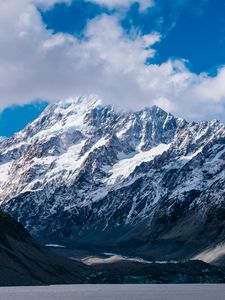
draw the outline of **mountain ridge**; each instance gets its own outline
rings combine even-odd
[[[42,113],[40,117],[16,135],[0,143],[0,172],[5,175],[0,185],[0,193],[1,207],[23,223],[35,237],[48,242],[57,242],[72,246],[81,245],[132,252],[150,258],[190,258],[209,247],[223,242],[224,215],[210,224],[209,215],[213,215],[212,221],[219,211],[223,211],[224,201],[223,177],[225,164],[225,126],[218,120],[189,123],[166,112],[156,106],[136,112],[118,112],[111,106],[104,106],[99,98],[92,96],[66,100],[50,106]],[[200,231],[210,226],[210,230],[201,238]]]

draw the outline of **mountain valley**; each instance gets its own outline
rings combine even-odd
[[[218,120],[189,123],[183,119],[174,116],[155,106],[135,112],[125,112],[106,105],[96,96],[89,96],[70,99],[51,105],[32,123],[9,139],[3,140],[0,144],[0,208],[23,224],[35,239],[44,244],[53,243],[63,245],[70,248],[90,249],[97,252],[108,251],[151,260],[189,260],[223,245],[225,238],[225,125]],[[207,261],[211,263],[218,261],[224,254],[220,251],[218,255]]]

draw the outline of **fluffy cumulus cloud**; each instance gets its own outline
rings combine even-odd
[[[197,75],[190,72],[182,60],[171,60],[159,65],[150,63],[155,54],[153,46],[156,42],[160,42],[160,34],[154,32],[144,36],[134,31],[129,37],[123,30],[117,15],[110,16],[103,14],[89,22],[85,32],[85,39],[79,40],[72,35],[59,33],[54,35],[52,31],[46,29],[36,5],[44,5],[48,7],[57,2],[71,2],[66,0],[62,1],[52,0],[1,0],[0,21],[0,88],[1,108],[14,103],[24,103],[37,98],[47,99],[52,102],[60,99],[77,95],[90,94],[98,94],[106,103],[110,103],[126,109],[136,109],[155,104],[172,112],[190,119],[199,119],[215,117],[223,118],[225,107],[225,68],[221,68],[216,76],[212,78],[206,74]],[[110,0],[111,5],[117,5],[117,1]],[[139,1],[145,5],[150,1]],[[134,1],[123,1],[128,4]]]

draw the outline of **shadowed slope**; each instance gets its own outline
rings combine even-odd
[[[72,262],[64,258],[60,257],[46,249],[40,246],[35,242],[33,241],[28,232],[24,229],[22,225],[15,221],[7,215],[0,213],[0,286],[17,285],[34,285],[68,283],[80,283],[85,282],[84,274],[86,269],[85,266],[77,262]]]

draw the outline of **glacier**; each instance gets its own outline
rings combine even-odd
[[[139,111],[121,111],[109,105],[105,105],[97,96],[83,96],[67,99],[51,105],[33,122],[10,138],[3,140],[0,144],[0,205],[3,210],[9,213],[22,223],[34,237],[46,244],[99,248],[107,251],[117,249],[122,253],[137,254],[143,257],[160,260],[196,257],[200,252],[224,242],[225,204],[224,200],[225,168],[225,127],[222,122],[215,120],[189,123],[181,118],[176,117],[156,106],[145,108]]]

